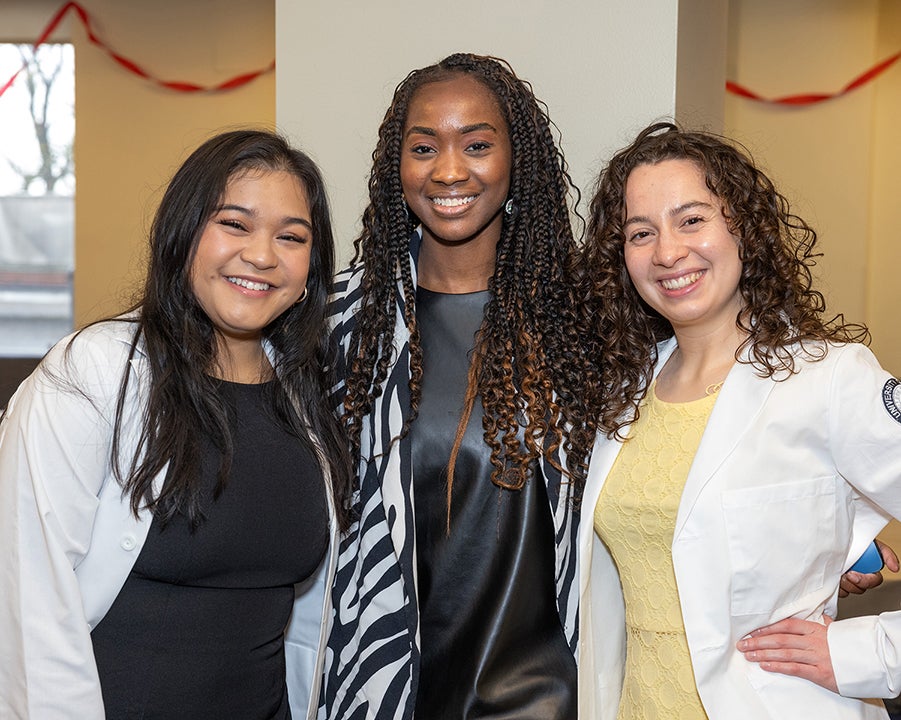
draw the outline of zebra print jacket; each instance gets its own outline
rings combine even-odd
[[[333,592],[333,620],[326,651],[324,684],[321,696],[320,720],[407,720],[413,717],[420,663],[414,520],[413,472],[409,438],[396,440],[409,413],[409,333],[404,321],[402,300],[397,306],[394,362],[362,430],[359,482],[355,503],[358,519],[341,543]],[[576,655],[578,634],[577,519],[560,473],[542,458],[540,469],[545,483],[555,526],[557,607],[570,649]],[[356,266],[337,275],[330,309],[335,336],[345,356],[361,296],[362,267]],[[343,385],[338,386],[335,399],[343,399]],[[418,255],[418,235],[411,252]],[[415,258],[410,258],[415,283]]]

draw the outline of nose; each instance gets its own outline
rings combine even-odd
[[[241,259],[259,269],[264,269],[273,267],[278,264],[278,260],[273,239],[266,234],[261,232],[256,232],[247,236],[245,244],[241,252]]]
[[[453,184],[467,179],[469,175],[468,168],[462,153],[454,151],[444,151],[437,155],[432,168],[431,179],[435,182],[447,185]]]
[[[668,229],[664,229],[659,231],[657,242],[655,246],[654,259],[656,264],[666,267],[672,267],[680,260],[687,256],[688,250],[686,245],[678,233]]]

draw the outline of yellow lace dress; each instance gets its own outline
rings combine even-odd
[[[683,624],[672,560],[671,549],[678,506],[687,476],[715,400],[715,395],[685,403],[668,403],[656,399],[653,385],[605,484],[595,510],[594,529],[611,551],[621,577],[625,600],[627,632],[627,653],[624,687],[617,720],[707,720],[696,689]]]

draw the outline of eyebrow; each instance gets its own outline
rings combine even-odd
[[[497,129],[491,124],[487,122],[482,122],[464,126],[457,131],[462,135],[482,130],[489,130],[496,133]],[[437,131],[432,128],[424,126],[411,126],[404,135],[419,134],[426,135],[432,137],[437,136]]]
[[[698,207],[708,208],[713,209],[713,206],[706,202],[700,201],[690,201],[672,209],[667,213],[670,217],[674,217],[688,210]],[[652,222],[648,216],[637,215],[627,218],[623,225],[625,226],[638,223],[647,223]]]
[[[254,210],[235,204],[223,204],[218,207],[216,212],[229,210],[238,212],[252,217],[256,217],[258,213]],[[304,218],[285,216],[282,220],[282,224],[299,224],[304,226],[312,231],[312,225],[310,221]]]

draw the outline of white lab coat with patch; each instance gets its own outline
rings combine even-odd
[[[115,404],[124,367],[130,362],[131,379],[123,420],[123,458],[131,459],[147,394],[148,365],[139,345],[131,361],[127,358],[135,325],[113,321],[88,328],[74,343],[67,362],[63,357],[68,338],[51,350],[42,364],[83,391],[66,389],[39,368],[21,386],[10,402],[0,428],[0,718],[7,720],[103,720],[104,711],[90,633],[112,605],[140,552],[153,518],[144,511],[135,519],[112,473],[110,456]],[[321,673],[329,594],[334,569],[336,526],[329,501],[331,536],[329,555],[315,577],[296,589],[296,599],[285,642],[288,688],[293,718],[315,717]],[[157,478],[158,486],[164,479],[165,469]]]
[[[759,377],[751,366],[737,362],[719,393],[689,473],[678,510],[672,552],[686,634],[699,695],[711,720],[887,718],[882,702],[855,698],[895,697],[901,690],[901,611],[830,624],[827,636],[840,696],[803,679],[765,672],[737,651],[735,643],[752,630],[791,616],[819,622],[824,614],[835,616],[839,579],[890,517],[901,517],[901,392],[865,346],[850,344],[830,347],[825,359],[814,362],[799,349],[794,355],[800,372],[781,382]],[[607,549],[593,531],[593,513],[602,487],[622,444],[600,435],[594,447],[582,508],[580,535],[580,717],[615,720],[620,695],[625,649],[623,598],[616,569]],[[661,344],[656,374],[676,347],[673,339]]]

